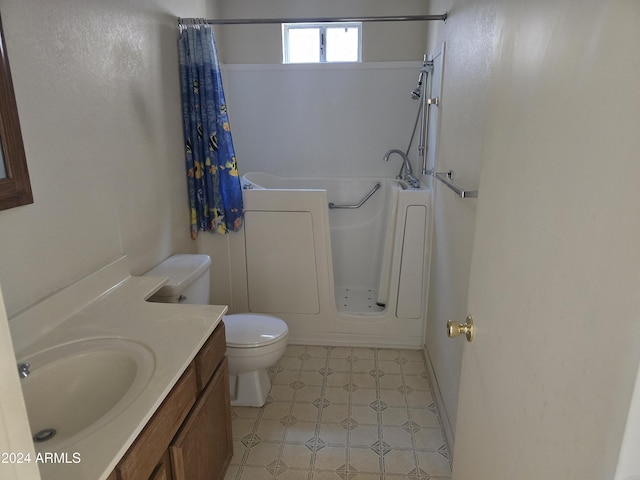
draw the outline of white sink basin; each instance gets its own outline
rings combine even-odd
[[[154,356],[148,348],[136,342],[114,338],[104,338],[80,341],[51,348],[22,359],[20,363],[29,363],[31,374],[20,381],[25,399],[32,434],[34,438],[36,450],[53,451],[92,433],[124,411],[136,398],[151,378],[155,364]]]

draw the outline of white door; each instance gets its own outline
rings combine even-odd
[[[16,368],[16,358],[11,339],[8,321],[2,293],[0,289],[0,389],[1,393],[0,398],[0,478],[15,480],[40,480],[40,476],[33,443],[31,436],[27,414]]]
[[[502,183],[517,179],[497,175],[481,184],[468,301],[469,312],[475,318],[475,339],[468,344],[462,336],[449,341],[465,341],[461,379],[453,474],[453,480],[613,479],[640,353],[640,199],[633,184],[640,180],[640,161],[635,159],[635,165],[627,164],[627,177],[609,181],[602,179],[604,190],[580,194],[575,186],[548,189],[544,197],[536,196],[535,187],[519,184],[523,191],[517,195]]]
[[[640,356],[640,86],[640,64],[619,48],[622,42],[634,49],[637,60],[640,10],[634,2],[615,2],[616,16],[590,12],[576,22],[570,14],[549,22],[554,42],[536,42],[538,55],[524,59],[510,51],[527,31],[515,13],[502,26],[499,49],[506,53],[496,56],[492,87],[495,92],[488,120],[477,213],[468,302],[476,327],[474,342],[467,343],[462,336],[449,341],[465,342],[461,379],[453,468],[453,480],[613,480]],[[606,96],[602,102],[592,97],[596,91]]]

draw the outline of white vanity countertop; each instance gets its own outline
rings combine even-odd
[[[153,352],[155,363],[154,373],[146,386],[135,400],[119,415],[100,429],[53,453],[66,454],[70,462],[39,463],[42,480],[105,480],[112,471],[221,320],[227,306],[154,303],[145,301],[166,282],[167,278],[151,277],[134,277],[129,275],[125,256],[97,272],[41,302],[10,320],[10,326],[18,361],[38,352],[57,345],[93,338],[122,338],[143,344]],[[36,450],[46,452],[46,442]]]

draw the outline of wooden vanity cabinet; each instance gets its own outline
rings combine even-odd
[[[230,461],[231,447],[231,417],[224,405],[229,405],[229,377],[226,357],[208,385],[188,418],[173,441],[169,448],[173,473],[173,480],[187,480],[206,479],[213,480],[222,479]]]
[[[232,456],[232,440],[229,383],[227,360],[224,356],[226,345],[224,326],[221,322],[150,420],[108,479],[127,480],[217,480],[223,478]]]
[[[157,465],[152,474],[149,480],[173,480],[173,474],[172,476],[170,457],[168,450],[163,456],[161,462]]]

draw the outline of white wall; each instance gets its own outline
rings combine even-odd
[[[34,197],[34,204],[0,212],[0,277],[5,303],[0,302],[0,340],[3,344],[2,372],[16,372],[4,308],[10,316],[126,253],[134,273],[142,273],[175,251],[195,251],[195,244],[189,240],[187,196],[183,160],[181,116],[176,40],[176,17],[205,15],[206,6],[202,0],[151,0],[146,2],[57,0],[26,2],[0,0],[0,7]],[[18,384],[6,380],[0,405],[0,421],[5,435],[0,439],[5,451],[26,451],[32,446]],[[20,468],[9,464],[1,466],[0,478],[39,479],[35,463]]]
[[[453,170],[456,183],[469,190],[476,190],[478,186],[483,150],[485,118],[488,106],[489,78],[495,30],[495,5],[491,2],[431,0],[431,11],[449,11],[447,22],[434,22],[430,23],[429,53],[438,50],[445,41],[445,58],[441,102],[439,108],[441,121],[439,129],[437,171]],[[446,335],[446,322],[450,319],[463,322],[468,313],[466,304],[477,200],[461,199],[439,182],[434,183],[434,220],[426,334],[425,341],[444,403],[444,414],[451,432],[455,430],[459,379],[463,342],[450,340]]]
[[[206,7],[204,0],[152,0],[147,2],[54,0],[23,2],[0,0],[1,11],[35,204],[0,212],[0,280],[10,316],[123,254],[129,255],[134,274],[143,272],[173,252],[195,250],[195,244],[189,240],[188,213],[183,157],[180,97],[177,60],[177,16],[204,16]]]

